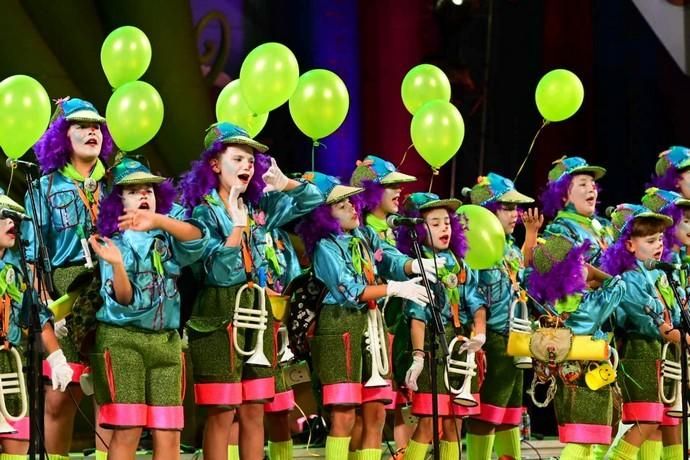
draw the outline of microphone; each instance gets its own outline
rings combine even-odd
[[[15,169],[19,167],[22,167],[26,169],[33,169],[37,170],[39,169],[37,164],[30,162],[22,160],[17,160],[9,158],[7,158],[6,163],[7,168]]]
[[[649,270],[653,270],[656,269],[661,270],[667,272],[671,272],[687,268],[687,264],[677,264],[669,263],[661,261],[658,261],[654,259],[647,259],[644,263],[644,267]]]
[[[424,218],[406,217],[403,216],[392,214],[385,219],[389,227],[412,226],[424,223]]]
[[[0,209],[0,218],[5,219],[9,218],[15,221],[32,220],[29,216],[23,213],[9,209],[5,208]]]

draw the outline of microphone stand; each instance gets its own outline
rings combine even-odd
[[[440,354],[438,358],[445,362],[448,356],[448,345],[445,335],[439,309],[434,300],[432,293],[430,284],[422,264],[423,259],[420,247],[418,241],[418,235],[414,226],[410,226],[409,233],[412,241],[414,253],[420,267],[422,280],[430,302],[427,306],[431,313],[432,323],[428,330],[431,332],[429,341],[430,345],[431,380],[432,394],[433,456],[433,460],[440,460],[440,446],[439,431],[437,425],[439,418],[438,409],[437,370],[437,358],[436,350],[437,344],[440,348]]]
[[[37,211],[35,193],[34,178],[32,174],[32,167],[27,167],[25,172],[28,188],[28,194],[34,215],[31,223],[34,229],[34,243],[39,248],[40,254],[35,254],[37,259],[34,267],[35,279],[30,278],[25,252],[26,246],[22,239],[20,226],[15,226],[18,230],[17,239],[21,256],[22,268],[28,279],[27,286],[23,299],[23,306],[28,306],[30,310],[29,321],[29,332],[27,354],[28,380],[30,430],[29,459],[36,459],[45,460],[44,414],[44,397],[42,363],[43,359],[42,332],[39,315],[39,311],[42,306],[41,292],[44,287],[51,296],[54,292],[50,260],[36,216]],[[38,291],[34,289],[34,280],[37,284]]]
[[[690,331],[690,313],[687,308],[683,303],[680,294],[682,291],[678,278],[669,273],[666,274],[673,289],[674,297],[680,309],[680,317],[681,317],[679,329],[680,334],[681,364],[681,391],[682,415],[682,446],[684,459],[688,459],[688,446],[689,442],[688,437],[688,385],[689,381],[688,368],[688,359],[687,354],[688,348],[686,340]]]

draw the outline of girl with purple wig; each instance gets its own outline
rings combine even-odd
[[[565,235],[551,235],[535,248],[531,269],[527,281],[528,292],[541,306],[553,322],[557,320],[572,331],[573,335],[591,336],[596,339],[605,339],[602,327],[613,313],[625,290],[625,285],[618,277],[608,278],[601,287],[592,290],[588,288],[589,267],[585,260],[591,244],[588,240],[579,246]],[[613,397],[611,385],[605,385],[595,390],[588,387],[584,378],[589,366],[598,363],[587,361],[564,361],[556,365],[534,360],[535,372],[530,393],[535,403],[541,406],[549,403],[549,397],[542,403],[535,401],[533,390],[537,383],[550,383],[546,394],[553,398],[560,441],[566,444],[559,458],[566,460],[592,459],[598,449],[605,453],[612,438],[612,411]]]
[[[547,185],[540,197],[543,208],[543,212],[546,217],[553,219],[545,228],[544,234],[564,235],[574,241],[576,245],[581,245],[586,241],[590,241],[589,252],[586,256],[586,261],[598,267],[598,260],[603,250],[613,243],[613,234],[610,223],[596,215],[596,208],[598,193],[597,180],[604,176],[606,171],[603,167],[589,165],[582,157],[563,157],[553,163],[554,167],[549,172]]]
[[[378,309],[384,297],[396,297],[426,303],[428,299],[424,288],[418,284],[420,278],[408,279],[408,275],[421,273],[422,269],[433,273],[434,260],[424,260],[421,265],[400,253],[393,247],[382,242],[370,226],[360,227],[359,214],[348,198],[362,192],[362,188],[341,185],[337,178],[312,171],[304,176],[317,186],[325,198],[325,202],[302,220],[297,229],[312,257],[315,276],[324,283],[327,289],[319,314],[315,333],[311,343],[312,362],[322,384],[323,404],[330,407],[331,421],[330,431],[326,443],[326,458],[330,460],[346,460],[358,408],[362,417],[362,432],[361,449],[357,454],[361,460],[379,460],[381,455],[382,430],[385,422],[384,405],[390,403],[394,396],[389,381],[385,380],[388,358],[385,324]],[[389,281],[384,284],[378,284],[377,275]],[[368,349],[365,342],[367,335],[369,342]],[[374,338],[380,345],[374,347]]]
[[[206,149],[181,180],[183,204],[209,229],[210,243],[204,254],[202,265],[203,281],[187,325],[191,355],[194,363],[195,397],[197,404],[207,406],[207,417],[203,441],[204,457],[210,459],[262,458],[264,445],[264,413],[268,416],[269,452],[272,459],[288,459],[293,450],[287,417],[294,403],[292,392],[282,376],[278,346],[280,322],[274,320],[271,297],[280,295],[289,282],[301,272],[297,257],[287,234],[281,227],[310,211],[323,201],[317,187],[302,181],[288,179],[277,166],[274,159],[264,154],[268,147],[255,141],[241,127],[223,122],[210,126],[204,142]],[[245,310],[252,309],[259,312],[257,329],[245,327],[239,319],[232,321],[236,306]],[[241,439],[235,439],[237,431],[231,428],[237,407]],[[241,354],[253,348],[256,352],[252,359]],[[239,338],[233,345],[233,333]]]
[[[442,376],[437,382],[438,413],[442,420],[443,431],[440,451],[441,459],[459,459],[461,417],[479,414],[479,380],[483,378],[481,349],[486,339],[486,303],[478,288],[477,272],[468,268],[463,259],[468,248],[463,229],[456,212],[461,203],[458,199],[441,199],[433,193],[411,193],[404,202],[405,216],[424,219],[424,224],[416,224],[416,230],[423,255],[434,260],[437,256],[443,262],[438,265],[437,280],[431,280],[436,303],[441,310],[441,316],[446,338],[452,348],[448,351],[452,359],[479,365],[475,368],[477,377],[471,378],[471,395],[459,394],[457,389],[464,387],[465,380],[456,374],[448,374],[446,387]],[[433,390],[431,382],[431,371],[443,376],[446,369],[445,363],[429,363],[426,358],[432,344],[426,330],[431,321],[430,307],[426,302],[413,302],[405,303],[405,313],[410,331],[410,344],[405,354],[408,359],[408,368],[405,378],[406,386],[413,391],[411,412],[420,419],[405,453],[405,459],[424,460],[437,425],[432,418]],[[397,233],[398,248],[404,253],[410,255],[414,253],[410,232],[400,229]]]
[[[687,199],[690,199],[690,149],[680,146],[673,146],[659,154],[659,158],[655,167],[655,174],[652,178],[651,185],[657,188],[677,192]]]
[[[182,403],[184,379],[184,367],[179,328],[181,302],[177,282],[182,267],[193,263],[201,257],[208,241],[203,224],[193,221],[185,222],[168,216],[175,196],[175,189],[165,178],[151,174],[145,166],[130,158],[124,158],[112,168],[113,188],[102,202],[98,223],[99,235],[90,236],[89,243],[98,256],[102,283],[101,294],[104,304],[95,317],[98,321],[94,350],[91,356],[96,401],[99,405],[98,424],[114,430],[108,451],[111,458],[134,458],[143,428],[152,431],[154,456],[158,458],[179,458],[180,432],[185,424]]]
[[[415,181],[415,177],[399,172],[392,163],[373,155],[369,155],[362,161],[358,161],[357,166],[351,177],[350,182],[352,186],[364,188],[363,192],[352,197],[352,202],[362,217],[365,224],[374,230],[382,241],[395,247],[395,240],[393,232],[386,219],[390,215],[398,213],[403,184]],[[409,392],[404,386],[404,375],[401,379],[396,372],[397,366],[393,362],[395,391],[395,400],[385,408],[393,411],[393,429],[395,445],[398,453],[403,453],[409,440],[411,433],[410,427],[405,423],[401,408],[409,403]],[[398,299],[387,301],[384,311],[385,320],[393,339],[404,316],[401,303]],[[358,416],[350,448],[352,452],[358,450],[359,440],[357,434],[361,432],[361,418]],[[398,356],[393,352],[393,359]],[[406,323],[401,326],[407,328]]]
[[[40,285],[53,288],[52,292],[42,291],[42,298],[49,302],[69,293],[76,296],[69,315],[55,324],[63,353],[74,371],[71,393],[78,403],[84,394],[78,384],[86,367],[85,360],[90,352],[91,337],[95,326],[95,313],[102,303],[99,293],[100,282],[86,238],[95,231],[105,173],[105,164],[112,152],[114,145],[103,118],[91,103],[77,98],[59,100],[48,129],[33,148],[43,175],[36,181],[35,196],[25,195],[27,214],[33,218],[41,234],[52,269],[52,280],[41,280]],[[47,452],[59,459],[68,458],[77,406],[70,396],[46,386],[45,432]],[[23,222],[22,232],[29,242],[27,249],[27,260],[34,264],[43,262],[32,222]],[[103,459],[105,447],[99,439],[108,439],[109,435],[99,429],[96,455]]]
[[[611,459],[636,459],[639,450],[641,458],[660,458],[662,444],[657,436],[659,427],[663,423],[665,410],[660,395],[659,361],[662,357],[662,346],[667,342],[679,343],[681,333],[672,326],[678,319],[679,307],[676,303],[672,288],[665,273],[661,270],[651,269],[653,262],[661,260],[664,250],[664,230],[673,224],[672,219],[666,215],[654,212],[641,205],[622,204],[617,207],[610,216],[620,235],[616,243],[604,253],[602,267],[606,267],[613,272],[619,271],[626,286],[626,292],[619,304],[616,317],[622,343],[620,350],[622,374],[619,379],[623,400],[622,423],[635,423],[633,427],[626,432],[613,449]],[[672,458],[682,458],[682,448],[677,444],[671,446],[664,452]]]
[[[526,314],[526,295],[522,287],[525,265],[523,253],[531,255],[537,241],[537,234],[544,221],[537,208],[528,209],[521,217],[526,230],[525,240],[522,250],[515,244],[513,233],[520,216],[518,206],[533,203],[533,199],[517,191],[512,181],[495,173],[479,177],[475,186],[470,189],[463,189],[463,194],[470,196],[472,203],[488,208],[498,217],[506,236],[504,258],[493,267],[478,271],[479,288],[487,302],[488,315],[487,326],[487,341],[484,347],[488,362],[486,379],[481,389],[481,412],[469,419],[467,441],[469,457],[479,460],[489,460],[494,449],[498,457],[520,458],[520,434],[518,426],[522,416],[523,376],[522,367],[531,366],[531,361],[516,368],[517,362],[506,354],[511,315],[515,313],[518,318],[524,319],[522,305]]]

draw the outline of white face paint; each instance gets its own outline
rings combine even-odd
[[[228,191],[234,186],[240,186],[243,192],[245,191],[254,174],[254,157],[253,150],[248,146],[237,144],[231,144],[226,147],[224,151],[220,153],[216,159],[211,160],[211,164],[213,171],[220,175],[220,179],[221,187]]]
[[[131,210],[146,209],[156,213],[156,199],[153,186],[149,184],[142,185],[132,185],[123,187],[122,198],[123,207],[125,212]]]
[[[379,206],[386,215],[391,214],[397,213],[399,210],[399,200],[401,192],[401,188],[399,184],[394,184],[385,186],[381,202]]]
[[[96,159],[100,155],[103,140],[103,136],[99,123],[81,122],[71,124],[68,130],[67,135],[70,140],[72,151],[72,155],[83,161],[91,161]]]
[[[359,227],[360,224],[358,215],[354,207],[351,203],[349,199],[344,199],[331,204],[331,216],[337,220],[340,225],[342,230],[347,232]]]
[[[675,235],[677,239],[681,242],[681,244],[687,247],[690,247],[690,210],[684,210],[683,214],[679,222],[676,223],[675,230]]]
[[[449,213],[446,208],[436,208],[424,213],[423,216],[430,229],[430,234],[428,234],[425,243],[428,247],[432,247],[436,250],[444,250],[448,249],[452,232]]]
[[[16,230],[14,220],[7,218],[5,219],[0,219],[0,254],[4,253],[4,249],[13,247],[15,243],[16,239]]]

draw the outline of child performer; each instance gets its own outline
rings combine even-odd
[[[655,167],[655,174],[652,178],[652,185],[661,189],[677,192],[687,199],[690,199],[690,148],[679,146],[673,146],[659,154],[659,158]]]
[[[462,259],[468,247],[462,226],[455,212],[462,203],[456,199],[441,199],[433,193],[413,193],[406,198],[404,205],[406,215],[410,217],[421,217],[426,223],[415,226],[424,257],[442,257],[445,263],[438,270],[439,283],[433,285],[437,304],[441,309],[441,318],[449,345],[454,337],[459,338],[458,346],[449,350],[450,358],[460,361],[470,360],[470,365],[476,364],[471,355],[480,351],[486,340],[486,304],[478,289],[477,272],[468,268]],[[471,388],[474,407],[462,407],[450,392],[450,387],[460,388],[465,379],[448,375],[448,383],[444,385],[446,365],[442,360],[436,363],[424,362],[432,344],[426,329],[432,318],[428,306],[419,302],[407,302],[404,311],[409,320],[412,352],[412,361],[405,378],[407,387],[414,391],[412,399],[412,412],[420,418],[405,454],[406,459],[425,460],[429,444],[437,427],[432,418],[432,401],[431,372],[436,372],[439,377],[437,384],[439,415],[442,419],[443,433],[440,448],[441,460],[448,460],[460,458],[460,418],[472,414],[480,414],[478,385]],[[397,234],[399,248],[406,254],[413,254],[412,240],[406,229],[401,229]],[[471,378],[475,382],[482,378],[483,364],[477,370],[478,378]],[[477,362],[482,363],[484,358],[478,358]]]
[[[314,210],[300,222],[298,229],[312,258],[315,276],[326,285],[328,291],[323,301],[311,347],[314,367],[323,385],[323,404],[331,409],[331,428],[326,443],[326,459],[344,460],[348,458],[348,448],[356,414],[356,408],[360,408],[363,421],[362,450],[358,453],[361,460],[378,460],[381,455],[381,435],[384,423],[383,405],[391,402],[393,397],[390,385],[375,387],[364,384],[381,372],[373,355],[385,356],[388,352],[385,340],[385,325],[378,311],[377,301],[387,296],[405,298],[424,304],[428,301],[425,288],[417,284],[421,278],[407,279],[407,275],[421,273],[421,269],[433,271],[434,260],[423,261],[422,266],[390,247],[384,248],[373,230],[366,226],[361,228],[358,214],[348,198],[362,192],[361,188],[343,186],[336,178],[315,172],[304,175],[319,188],[325,198],[325,203]],[[362,353],[367,347],[372,358],[370,367]],[[377,274],[388,280],[387,284],[377,284]],[[365,334],[370,346],[365,347]]]
[[[23,350],[26,344],[26,338],[23,332],[29,325],[30,312],[25,308],[29,304],[23,301],[26,278],[22,273],[21,258],[14,247],[17,235],[16,221],[8,217],[2,217],[0,221],[0,301],[1,305],[0,316],[0,371],[6,380],[9,374],[16,373],[20,379],[24,379],[23,360]],[[50,311],[42,307],[39,312],[39,319],[42,330],[42,340],[48,354],[47,360],[50,366],[52,382],[55,390],[65,391],[72,378],[73,371],[69,366],[55,336],[50,320]],[[16,421],[6,420],[0,438],[2,449],[0,460],[25,460],[29,447],[30,422],[28,414]],[[27,393],[4,394],[6,410],[9,415],[15,417],[21,414],[23,405],[28,408],[29,404]],[[24,214],[25,209],[0,190],[0,210]]]
[[[468,191],[473,204],[484,206],[496,214],[506,234],[506,246],[504,258],[495,267],[478,271],[479,287],[488,309],[487,330],[487,341],[483,348],[488,362],[486,378],[481,389],[481,413],[469,418],[467,442],[469,454],[474,460],[489,459],[493,448],[499,458],[521,459],[519,426],[522,414],[523,380],[523,371],[514,365],[514,358],[506,354],[511,312],[519,318],[526,319],[523,315],[526,311],[526,296],[521,286],[524,272],[524,254],[531,254],[537,243],[537,235],[544,218],[535,207],[522,213],[518,209],[518,205],[534,203],[533,199],[518,192],[512,181],[495,173],[490,173],[486,176],[479,177],[476,185]],[[526,230],[525,243],[521,251],[516,245],[512,235],[520,216]]]
[[[532,269],[527,280],[529,294],[543,304],[541,308],[551,313],[551,319],[561,323],[576,336],[592,336],[601,340],[607,336],[601,331],[602,326],[613,313],[625,290],[625,286],[618,277],[607,279],[600,288],[592,290],[587,288],[588,269],[585,258],[589,251],[590,242],[586,241],[581,245],[574,244],[572,240],[562,235],[552,235],[534,249]],[[585,375],[589,367],[597,365],[597,361],[584,361],[567,360],[553,366],[548,363],[535,360],[535,374],[531,390],[527,393],[532,393],[537,381],[549,384],[546,403],[553,397],[556,416],[559,427],[559,440],[566,444],[560,458],[564,460],[588,459],[594,454],[593,445],[610,445],[612,430],[612,385],[605,385],[595,390],[586,386]],[[564,351],[568,354],[572,343],[564,343]]]
[[[189,335],[190,350],[194,364],[195,396],[197,404],[208,406],[203,445],[205,459],[262,458],[264,441],[264,404],[273,401],[281,414],[275,420],[285,416],[291,402],[279,394],[275,401],[275,376],[278,369],[274,321],[269,298],[261,315],[265,320],[264,333],[234,325],[232,320],[239,290],[246,286],[241,295],[240,308],[260,310],[262,301],[249,286],[264,286],[279,293],[285,280],[278,275],[280,244],[288,244],[277,229],[308,212],[322,202],[321,194],[313,185],[286,178],[272,158],[263,154],[268,148],[250,138],[244,130],[235,125],[223,122],[210,126],[204,143],[206,149],[182,180],[183,203],[192,210],[192,216],[207,224],[211,241],[203,257],[203,284],[186,327]],[[268,362],[261,364],[250,363],[236,350],[232,340],[233,328],[237,328],[238,344],[247,349],[253,343],[256,350],[262,350]],[[283,440],[272,445],[273,458],[288,458],[291,451],[290,437],[283,432]],[[234,438],[228,447],[235,410],[238,406],[240,425],[239,449]],[[257,342],[263,334],[263,343]]]
[[[673,314],[676,307],[673,291],[663,271],[648,268],[645,264],[662,259],[664,248],[664,230],[672,224],[672,219],[667,216],[655,213],[640,205],[623,204],[618,206],[611,215],[614,225],[620,233],[616,243],[607,250],[602,260],[602,269],[612,274],[621,274],[628,290],[618,306],[617,323],[623,334],[623,344],[621,354],[623,413],[623,423],[635,423],[619,441],[612,452],[611,459],[635,459],[643,443],[655,433],[663,419],[664,407],[659,395],[658,363],[662,356],[662,346],[665,341],[678,342],[680,337],[679,331],[673,329]],[[660,445],[649,444],[648,448],[655,451],[657,459]]]
[[[357,167],[350,178],[350,185],[363,188],[363,192],[352,197],[352,203],[363,218],[363,223],[373,229],[382,241],[395,247],[395,239],[393,231],[386,219],[389,215],[398,213],[403,184],[416,181],[416,177],[398,172],[393,164],[373,155],[369,155],[362,161],[358,161]],[[406,366],[399,370],[393,361],[393,372],[396,385],[395,400],[385,408],[394,410],[393,419],[393,433],[398,455],[403,454],[412,432],[405,422],[400,408],[409,403],[408,392],[404,385],[404,374]],[[400,299],[389,299],[384,308],[384,317],[390,333],[395,336],[399,327],[408,328]],[[355,450],[359,446],[357,434],[361,429],[361,421],[358,416],[350,448]],[[409,342],[409,332],[403,330],[403,334]],[[393,358],[399,357],[394,348]]]
[[[114,187],[102,202],[98,225],[99,235],[90,236],[89,242],[101,261],[100,266],[104,304],[97,314],[98,323],[94,351],[91,357],[96,399],[100,406],[98,423],[114,430],[108,451],[110,459],[134,458],[143,428],[151,429],[153,438],[154,457],[179,460],[180,433],[184,424],[182,401],[184,393],[184,363],[179,333],[180,299],[176,281],[182,267],[191,264],[200,258],[207,243],[204,226],[196,221],[186,222],[168,217],[176,192],[170,181],[151,174],[147,168],[135,160],[125,158],[112,169]]]
[[[42,235],[51,264],[55,291],[43,296],[48,303],[67,293],[78,293],[70,316],[56,323],[56,334],[59,338],[61,348],[74,371],[70,393],[58,392],[47,385],[45,400],[45,438],[47,452],[59,459],[67,458],[70,449],[76,411],[83,394],[78,384],[85,367],[85,359],[91,351],[92,340],[84,340],[92,336],[95,325],[95,313],[101,305],[100,280],[87,241],[88,235],[95,231],[105,172],[105,164],[113,151],[113,142],[103,118],[90,102],[76,98],[59,100],[47,131],[35,145],[34,150],[43,175],[36,185],[35,210],[28,192],[25,198],[28,215],[35,219]],[[28,240],[27,258],[32,264],[42,263],[32,225],[24,221],[22,232]],[[103,439],[108,442],[110,434],[105,429],[97,428],[96,451],[97,459],[105,458]]]

